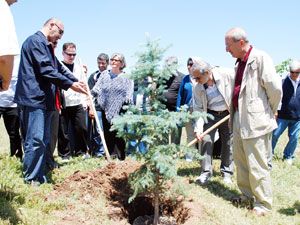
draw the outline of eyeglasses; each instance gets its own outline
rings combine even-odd
[[[65,54],[71,57],[73,56],[74,58],[76,55],[76,53],[70,53],[64,52]]]
[[[59,27],[55,22],[54,24],[59,30],[59,34],[62,35],[63,35],[64,31],[64,30]]]
[[[300,73],[300,72],[292,71],[290,71],[291,75],[292,73],[295,74],[299,75]]]
[[[111,62],[115,62],[113,61],[117,62],[121,62],[121,60],[112,58],[113,59],[110,59]]]

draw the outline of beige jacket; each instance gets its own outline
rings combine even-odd
[[[245,68],[238,101],[239,121],[242,129],[240,130],[242,139],[247,139],[259,137],[273,131],[277,126],[274,114],[277,111],[282,95],[281,79],[276,72],[271,58],[264,52],[253,48],[250,54]],[[231,108],[231,122],[234,112],[232,106]],[[236,66],[235,70],[237,70]]]
[[[217,87],[219,91],[223,97],[226,103],[228,110],[230,109],[232,95],[234,80],[234,70],[232,69],[222,68],[216,67],[212,69],[213,76]],[[192,100],[193,107],[193,111],[206,112],[207,112],[207,98],[205,89],[203,85],[199,83],[197,83],[197,84],[193,86],[193,102]],[[203,126],[205,121],[201,116],[196,122],[194,128],[194,132],[199,133],[203,133]]]

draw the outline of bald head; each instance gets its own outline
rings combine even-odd
[[[232,28],[226,32],[225,37],[226,38],[230,38],[234,40],[232,41],[238,42],[236,41],[243,40],[247,43],[249,42],[247,36],[247,34],[244,29],[243,29],[239,27],[234,27],[236,28]]]
[[[225,37],[225,41],[226,51],[228,52],[235,58],[243,59],[250,47],[246,32],[242,28],[236,27],[235,28],[231,28],[230,30],[226,32]]]
[[[60,20],[56,18],[49,18],[44,24],[41,31],[45,35],[48,40],[48,41],[53,43],[58,41],[63,36],[64,32],[64,26],[61,20]]]

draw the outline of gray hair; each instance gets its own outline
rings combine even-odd
[[[295,71],[300,69],[300,61],[298,60],[292,60],[289,65],[290,72],[291,71]]]
[[[51,23],[58,23],[56,22],[62,23],[62,21],[60,19],[53,17],[51,18],[50,18],[45,22],[43,26],[45,27],[46,26],[50,24]]]
[[[118,57],[118,58],[122,63],[123,64],[120,68],[122,71],[126,66],[126,61],[124,55],[120,53],[114,53],[111,55],[111,59],[115,58],[113,57]]]
[[[243,29],[239,27],[234,27],[236,28],[231,28],[230,30],[226,32],[225,37],[232,38],[234,42],[241,41],[239,40],[243,40],[247,43],[249,42],[248,39],[247,34],[244,29]]]
[[[174,66],[178,65],[178,58],[175,56],[171,56],[169,57],[165,60],[165,64],[168,66]]]
[[[200,59],[201,60],[197,59],[196,60],[195,59],[192,67],[191,70],[193,72],[197,70],[202,74],[206,73],[207,72],[211,71],[212,67],[210,64]]]

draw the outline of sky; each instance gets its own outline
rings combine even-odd
[[[61,19],[65,27],[65,33],[59,42],[56,54],[58,58],[62,58],[61,50],[63,42],[74,42],[77,46],[77,57],[88,66],[89,74],[97,70],[96,59],[99,53],[104,52],[110,56],[116,51],[124,54],[128,65],[125,71],[129,73],[137,60],[135,53],[142,50],[142,44],[146,42],[146,32],[153,39],[160,39],[161,47],[171,46],[164,55],[165,58],[169,56],[177,56],[179,60],[180,71],[187,74],[186,61],[191,56],[199,56],[211,64],[232,68],[235,61],[230,54],[225,51],[224,35],[230,28],[238,26],[245,29],[251,44],[255,47],[265,51],[271,56],[276,65],[289,58],[300,59],[300,39],[299,18],[300,0],[273,1],[275,0],[254,0],[250,1],[224,0],[171,0],[115,0],[111,1],[95,0],[84,1],[80,0],[18,0],[11,8],[14,19],[20,47],[27,37],[39,30],[47,19],[54,17]]]

